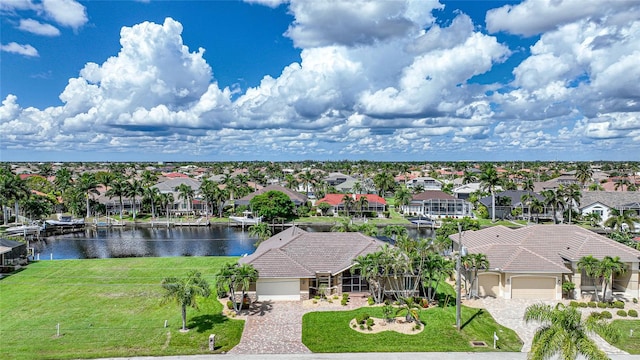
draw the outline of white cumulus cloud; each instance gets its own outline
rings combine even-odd
[[[37,35],[48,36],[52,37],[60,35],[60,31],[54,26],[49,24],[45,24],[33,19],[21,19],[18,28],[21,30],[29,32]]]
[[[32,46],[28,44],[19,44],[15,42],[10,42],[10,43],[1,45],[0,48],[2,51],[12,53],[19,54],[28,57],[38,57],[39,55],[37,50]]]

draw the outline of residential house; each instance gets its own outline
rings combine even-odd
[[[337,216],[342,212],[346,211],[344,199],[345,196],[350,196],[353,200],[353,204],[349,210],[350,213],[362,213],[360,212],[374,213],[378,216],[383,216],[387,204],[385,199],[376,194],[328,194],[321,199],[317,200],[315,204],[316,206],[321,203],[327,203],[331,205],[329,213]],[[363,196],[367,199],[367,207],[363,209],[359,209],[356,204]]]
[[[465,200],[456,198],[448,194],[438,190],[430,190],[414,195],[409,205],[405,205],[401,207],[404,214],[408,214],[414,216],[423,216],[434,219],[441,218],[454,218],[473,217],[472,204]]]
[[[478,182],[463,184],[453,189],[452,191],[455,198],[460,199],[466,200],[470,198],[471,194],[477,192],[482,189],[482,184]]]
[[[305,205],[308,201],[307,196],[303,194],[279,185],[270,185],[261,189],[239,199],[235,201],[235,205],[242,205],[249,206],[250,202],[255,196],[263,194],[269,191],[278,191],[283,193],[289,197],[294,204],[296,208]]]
[[[544,197],[539,194],[522,190],[507,190],[495,194],[495,203],[496,209],[495,214],[496,218],[504,219],[506,218],[541,219],[553,219],[553,209],[545,207],[544,206],[541,212],[533,211],[527,203],[522,201],[523,195],[530,195],[540,201],[543,201]],[[492,196],[486,196],[478,201],[487,208],[489,214],[492,213]],[[512,213],[515,209],[519,214],[514,216]]]
[[[406,183],[407,188],[412,189],[421,187],[423,191],[424,190],[441,190],[442,186],[442,182],[431,177],[418,177],[411,179],[407,180]]]
[[[160,182],[154,185],[161,193],[173,193],[174,203],[172,210],[171,211],[175,213],[187,213],[193,211],[204,211],[204,204],[199,201],[194,201],[192,205],[187,199],[182,199],[179,192],[175,190],[180,184],[185,184],[189,186],[193,189],[195,194],[198,194],[201,185],[200,181],[187,177],[174,177],[164,181]]]
[[[488,296],[509,299],[525,299],[558,300],[562,299],[562,282],[572,282],[576,285],[574,297],[590,296],[594,291],[600,290],[600,284],[580,270],[577,265],[581,258],[590,255],[600,260],[606,256],[618,256],[625,265],[625,273],[613,275],[613,293],[629,299],[640,297],[639,286],[639,272],[640,252],[606,237],[575,225],[534,225],[513,229],[502,226],[496,226],[476,231],[468,231],[463,233],[461,241],[470,254],[484,253],[489,261],[489,268],[479,273],[479,278],[471,292],[482,297]],[[450,235],[455,249],[459,248],[460,242],[458,234]]]
[[[611,209],[626,210],[624,211],[630,210],[640,217],[640,192],[619,192],[597,191],[591,192],[582,192],[582,195],[580,199],[579,210],[583,216],[593,213],[599,214],[602,220],[602,223],[608,219],[611,215]]]
[[[550,189],[554,190],[560,187],[560,185],[565,186],[565,187],[572,184],[576,184],[580,185],[580,183],[576,177],[574,172],[569,172],[561,175],[553,179],[547,181],[541,182],[534,182],[534,191],[539,192]]]
[[[335,295],[344,292],[355,293],[368,291],[368,283],[356,273],[351,271],[356,257],[378,251],[385,243],[380,240],[355,232],[336,233],[330,232],[307,232],[294,226],[275,235],[260,244],[254,253],[239,260],[240,264],[250,264],[258,270],[259,278],[250,290],[255,292],[259,301],[272,301],[285,300],[290,301],[308,299],[323,290]]]

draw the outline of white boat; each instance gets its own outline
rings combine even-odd
[[[7,235],[19,236],[22,235],[32,235],[37,234],[42,230],[42,226],[38,225],[20,225],[22,226],[18,226],[7,228],[5,231]]]
[[[260,223],[262,220],[262,216],[258,217],[253,216],[252,212],[250,211],[244,211],[242,216],[230,216],[229,219],[233,221],[237,222],[243,225],[251,225]]]
[[[72,218],[72,216],[59,214],[58,216],[58,220],[47,220],[44,222],[48,225],[55,226],[80,226],[84,225],[84,218],[76,219]]]

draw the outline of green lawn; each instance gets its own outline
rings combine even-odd
[[[314,312],[305,314],[303,318],[302,341],[313,352],[437,352],[498,351],[520,351],[522,344],[515,332],[496,323],[487,311],[480,309],[462,307],[462,319],[463,329],[459,334],[455,328],[455,307],[424,309],[419,316],[426,325],[424,331],[415,335],[406,335],[391,331],[387,331],[375,334],[363,334],[349,327],[349,321],[360,313],[368,313],[371,317],[383,318],[381,307],[365,307],[353,311],[327,312]],[[471,347],[470,341],[485,341],[488,347]],[[493,336],[494,330],[500,339],[497,343],[499,349],[493,350]]]
[[[208,353],[208,336],[215,333],[217,352],[228,351],[240,341],[244,322],[221,316],[222,306],[213,296],[202,300],[198,310],[189,308],[187,319],[191,331],[185,334],[179,332],[181,321],[179,306],[173,302],[161,305],[162,290],[160,283],[165,276],[183,276],[191,269],[200,270],[213,287],[213,275],[222,264],[237,259],[230,257],[175,257],[171,258],[148,258],[40,261],[29,265],[25,270],[0,280],[0,359],[58,359],[189,354]],[[56,337],[56,326],[60,324],[60,337]],[[164,321],[168,319],[168,327],[164,328]]]
[[[612,345],[631,354],[640,354],[640,320],[613,320],[612,325],[620,332],[620,340]],[[631,335],[631,330],[633,330],[633,335]]]

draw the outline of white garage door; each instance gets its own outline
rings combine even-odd
[[[492,297],[498,297],[499,293],[499,279],[500,279],[498,274],[479,274],[478,283],[478,295],[481,297],[491,296]]]
[[[300,300],[300,280],[296,278],[292,279],[288,278],[276,279],[258,279],[256,286],[256,290],[259,302],[267,300],[274,301],[295,301]]]
[[[551,277],[515,277],[511,278],[512,288],[512,299],[539,299],[552,300],[556,299],[556,279]]]

